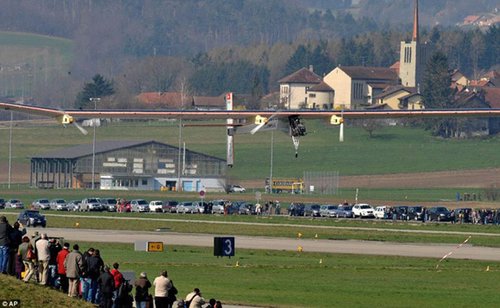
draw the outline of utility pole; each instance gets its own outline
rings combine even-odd
[[[95,156],[96,136],[96,128],[97,122],[95,118],[93,120],[92,118],[93,134],[92,153],[92,172],[91,189],[94,190],[95,188]],[[100,100],[100,98],[92,98],[93,97],[89,98],[89,100],[94,103],[94,110],[97,110],[97,104]]]

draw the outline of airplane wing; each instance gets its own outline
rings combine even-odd
[[[116,110],[109,109],[103,110],[65,110],[36,106],[11,103],[4,103],[0,102],[0,109],[16,111],[24,113],[57,118],[68,116],[75,119],[82,118],[109,118],[132,119],[177,119],[200,120],[223,119],[249,119],[259,117],[263,119],[268,119],[274,117],[281,119],[292,117],[299,117],[305,119],[330,119],[337,118],[352,119],[387,118],[417,118],[440,117],[495,117],[500,116],[500,109],[459,109],[437,110],[426,109],[416,110],[300,110],[284,110],[280,111],[270,110],[236,110],[232,111],[220,110],[210,110],[206,111],[194,110]]]
[[[236,132],[253,134],[260,130],[276,129],[281,126],[283,130],[288,130],[295,149],[295,156],[298,157],[299,138],[306,135],[306,128],[302,119],[323,119],[334,125],[340,125],[339,136],[340,143],[344,140],[343,133],[344,121],[350,119],[402,118],[458,117],[473,117],[480,118],[500,116],[500,109],[464,109],[442,110],[348,110],[285,110],[281,111],[269,110],[252,111],[228,110],[211,110],[207,111],[195,110],[62,110],[51,108],[11,103],[0,102],[0,109],[9,110],[54,118],[63,125],[74,124],[83,134],[88,132],[77,123],[76,119],[93,118],[147,119],[175,119],[198,120],[229,120],[223,125],[227,127],[228,142],[227,159],[228,167],[233,165],[233,136]],[[243,125],[239,120],[246,120]]]

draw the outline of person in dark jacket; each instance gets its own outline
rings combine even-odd
[[[151,286],[152,286],[150,282],[147,277],[147,275],[144,271],[140,275],[139,280],[138,278],[135,282],[135,286],[136,290],[135,295],[136,307],[139,308],[146,308],[147,304],[150,300],[150,296],[148,291]]]
[[[17,275],[18,271],[16,269],[23,265],[21,260],[18,256],[18,248],[22,241],[22,237],[26,234],[26,230],[24,227],[20,230],[21,225],[17,220],[13,225],[12,233],[11,231],[10,236],[10,244],[9,255],[10,253],[7,270],[10,275],[17,276],[18,279],[20,279],[20,275]]]
[[[94,303],[98,303],[97,299],[97,295],[99,287],[97,280],[101,274],[103,270],[104,266],[104,262],[100,256],[100,251],[97,249],[95,249],[92,255],[87,258],[87,277],[90,281],[88,290],[87,295],[86,301]]]
[[[104,272],[97,278],[97,282],[100,288],[101,296],[101,301],[99,307],[106,308],[111,308],[113,303],[112,298],[113,292],[115,287],[114,280],[113,276],[111,275],[109,266],[105,265],[107,266],[104,266]]]
[[[9,247],[11,243],[10,236],[12,232],[12,227],[8,222],[6,217],[2,215],[0,218],[0,273],[7,274],[7,268],[9,260]]]

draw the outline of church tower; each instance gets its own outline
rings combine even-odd
[[[418,4],[418,0],[414,0],[413,29],[412,40],[409,42],[402,41],[400,46],[400,65],[399,76],[404,87],[420,87],[422,84],[423,73],[426,67],[426,64],[429,58],[430,52],[430,47],[428,43],[420,43],[419,34],[419,23]]]

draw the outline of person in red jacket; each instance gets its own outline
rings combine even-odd
[[[122,273],[118,270],[119,266],[119,264],[115,262],[114,264],[113,262],[113,268],[110,272],[114,279],[115,289],[113,293],[113,298],[112,296],[113,303],[113,307],[116,307],[115,300],[117,299],[119,287],[123,281],[123,277]]]
[[[61,290],[66,293],[68,293],[68,280],[66,276],[66,270],[64,264],[66,258],[69,253],[69,250],[70,244],[66,242],[66,243],[63,244],[63,249],[59,251],[56,258],[57,266],[57,273],[59,278],[60,286]]]

